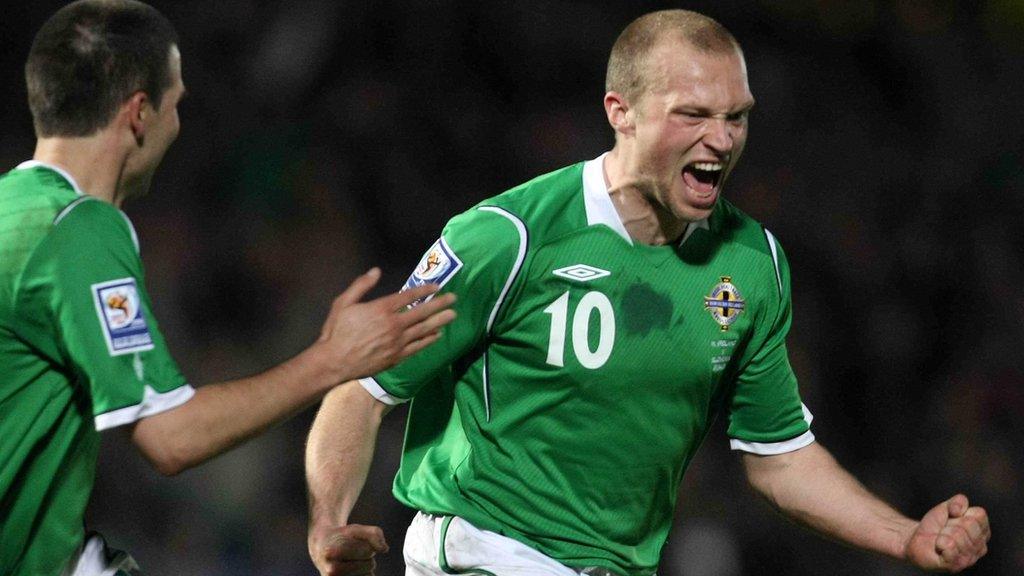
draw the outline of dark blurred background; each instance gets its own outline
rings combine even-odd
[[[1016,0],[870,2],[837,0],[753,1],[721,0],[682,4],[720,19],[744,44],[756,105],[747,151],[725,194],[780,237],[792,264],[795,310],[789,349],[820,440],[868,486],[914,517],[960,490],[989,510],[994,528],[989,554],[972,573],[999,576],[1024,574],[1024,394],[1021,345],[1024,340],[1024,137],[1024,3]],[[355,276],[374,264],[386,271],[378,294],[398,288],[449,217],[536,174],[595,157],[614,144],[601,107],[606,56],[617,34],[632,18],[667,4],[652,2],[328,1],[155,1],[179,30],[188,98],[181,106],[182,133],[158,172],[151,194],[125,207],[139,231],[150,291],[163,329],[184,372],[196,385],[246,375],[294,355],[315,338],[331,300]],[[313,575],[306,551],[303,448],[313,409],[232,453],[173,479],[161,478],[144,463],[121,431],[106,434],[89,524],[132,552],[151,575]],[[751,494],[719,423],[688,473],[681,491],[678,521],[665,550],[660,576],[813,575],[898,575],[915,573],[895,563],[822,540],[785,521]],[[0,163],[4,170],[31,156],[34,142],[21,69],[34,32],[61,2],[6,3],[0,59],[5,78]],[[399,457],[405,411],[392,412],[381,434],[376,462],[353,521],[383,525],[393,550],[380,560],[382,576],[401,575],[401,541],[412,512],[398,505],[388,491]]]

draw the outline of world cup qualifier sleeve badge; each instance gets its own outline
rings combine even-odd
[[[91,285],[93,297],[102,331],[109,351],[112,356],[148,350],[154,347],[142,306],[135,279],[130,277]]]
[[[745,301],[729,276],[722,276],[720,281],[704,299],[705,309],[709,311],[713,319],[719,324],[721,331],[728,331],[730,326],[734,323],[745,308]]]
[[[437,240],[426,252],[404,285],[402,291],[421,286],[428,283],[436,284],[439,288],[445,285],[463,265],[461,261],[442,237]],[[433,294],[410,304],[410,308],[430,299]]]

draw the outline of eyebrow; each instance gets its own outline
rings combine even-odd
[[[711,109],[700,106],[679,105],[674,108],[676,110],[683,110],[692,112],[702,116],[714,116],[715,114]],[[740,106],[721,113],[727,115],[732,115],[740,113],[749,112],[754,106],[756,101],[752,99]]]
[[[756,102],[753,98],[746,103],[735,110],[735,111],[731,112],[732,114],[744,112],[748,112],[755,106]]]

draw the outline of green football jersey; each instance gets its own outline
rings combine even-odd
[[[547,174],[493,198],[452,219],[416,269],[407,285],[433,282],[458,295],[458,319],[444,330],[441,341],[389,371],[362,380],[363,387],[388,404],[412,398],[402,461],[393,491],[401,502],[428,513],[461,516],[478,527],[512,537],[571,567],[603,567],[628,576],[653,575],[671,524],[681,477],[716,415],[724,411],[733,448],[765,454],[783,453],[811,444],[810,416],[802,405],[784,344],[791,317],[788,265],[780,246],[759,224],[722,199],[708,220],[690,225],[679,245],[653,246],[632,243],[609,198],[600,158]]]
[[[110,204],[82,194],[70,176],[56,168],[29,161],[0,178],[0,573],[7,575],[58,575],[83,540],[83,513],[93,485],[100,430],[126,424],[180,405],[194,394],[170,356],[152,314],[133,228],[123,213]]]

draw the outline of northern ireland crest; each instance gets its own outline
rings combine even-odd
[[[745,301],[729,276],[722,276],[720,281],[712,290],[709,296],[705,296],[704,301],[705,309],[709,311],[712,317],[719,325],[722,331],[727,331],[745,309]]]

